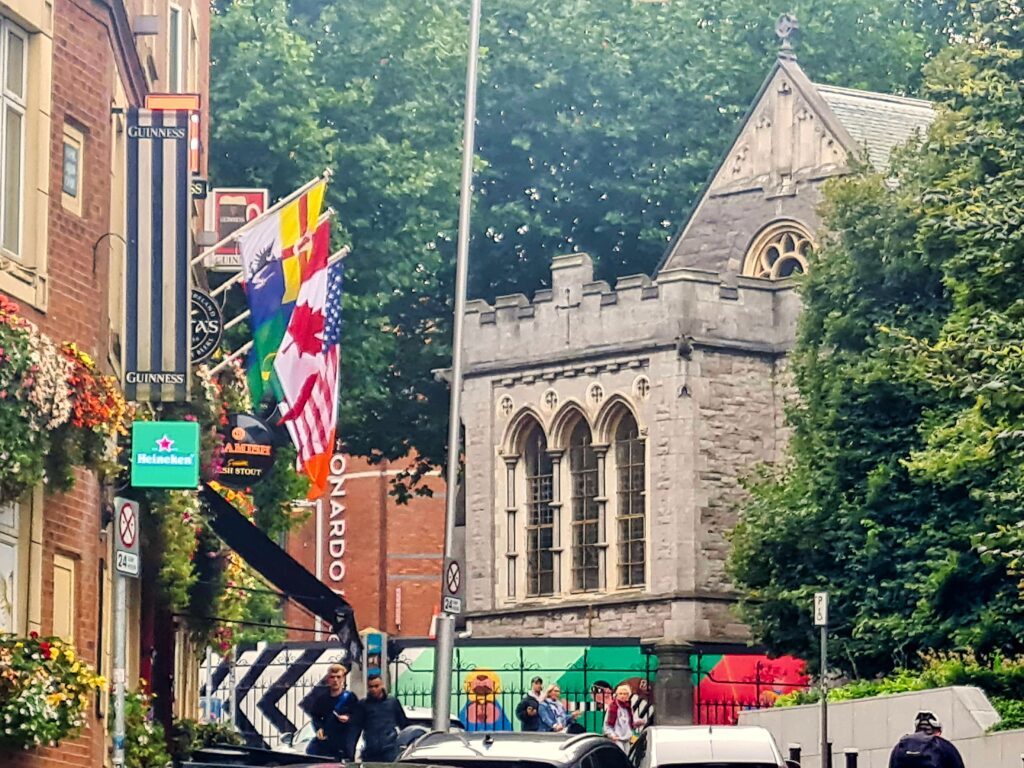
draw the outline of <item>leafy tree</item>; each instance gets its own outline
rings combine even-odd
[[[551,257],[571,249],[591,252],[603,277],[651,271],[720,155],[776,53],[773,23],[781,11],[796,11],[805,28],[799,51],[804,66],[816,79],[889,92],[917,92],[920,66],[961,22],[955,1],[817,0],[715,0],[649,5],[623,0],[507,0],[484,9],[470,293],[489,299],[501,293],[532,290],[546,283]],[[219,184],[263,183],[282,196],[330,162],[338,173],[327,194],[353,250],[347,274],[341,429],[351,451],[398,459],[415,446],[427,461],[443,462],[447,389],[431,372],[449,363],[451,300],[466,44],[466,3],[458,0],[365,3],[352,0],[215,0],[213,24],[213,175]]]
[[[809,622],[810,593],[821,588],[831,591],[839,666],[849,673],[869,676],[913,664],[922,650],[972,649],[983,655],[1020,652],[1024,614],[1014,579],[976,544],[1020,518],[1020,374],[1020,316],[1012,282],[1020,266],[1019,217],[1010,191],[1024,181],[1024,143],[1020,125],[1020,13],[1007,3],[991,2],[974,7],[983,26],[964,42],[944,52],[930,69],[929,94],[944,106],[925,144],[908,152],[897,168],[900,187],[893,189],[869,173],[831,185],[825,217],[830,234],[803,287],[805,307],[792,366],[799,399],[787,413],[794,430],[786,467],[764,473],[751,484],[752,500],[733,536],[732,574],[745,595],[742,609],[757,635],[774,650],[814,658],[816,645]]]

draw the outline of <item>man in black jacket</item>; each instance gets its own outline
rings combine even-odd
[[[941,736],[941,722],[930,712],[919,712],[915,721],[915,733],[903,736],[890,755],[889,768],[964,768],[963,760],[955,746]]]
[[[515,712],[521,724],[523,731],[540,731],[539,705],[542,698],[543,684],[542,677],[533,677],[532,684],[532,689],[521,701],[517,706]]]
[[[317,736],[307,745],[307,754],[349,760],[353,759],[361,728],[361,715],[359,701],[356,695],[346,689],[345,685],[348,671],[347,667],[340,664],[330,664],[325,680],[327,688],[314,699],[308,710]]]
[[[397,738],[398,730],[407,727],[409,722],[399,700],[388,696],[380,676],[374,675],[367,678],[367,696],[361,703],[363,718],[363,730],[364,746],[362,756],[363,762],[392,762],[396,760],[399,750]]]

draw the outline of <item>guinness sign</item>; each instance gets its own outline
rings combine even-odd
[[[209,357],[217,348],[221,341],[223,328],[222,315],[219,307],[214,299],[204,292],[194,288],[191,293],[191,362],[196,365]]]
[[[236,414],[229,417],[223,434],[224,442],[222,451],[223,463],[217,479],[224,485],[236,489],[244,489],[260,481],[271,468],[274,460],[273,435],[269,428],[259,419],[249,414]]]

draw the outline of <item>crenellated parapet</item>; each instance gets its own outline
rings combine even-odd
[[[552,265],[551,287],[537,291],[532,300],[522,293],[499,296],[492,305],[479,299],[467,303],[466,357],[470,375],[495,368],[523,368],[626,347],[655,347],[689,338],[694,345],[773,355],[784,354],[792,345],[800,305],[793,280],[769,281],[694,269],[665,270],[655,280],[643,274],[618,278],[613,288],[608,282],[594,279],[592,259],[585,253],[556,257]]]

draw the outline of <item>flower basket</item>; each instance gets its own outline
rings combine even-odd
[[[74,465],[109,472],[116,464],[116,436],[124,431],[130,419],[129,409],[113,378],[99,373],[93,361],[71,344],[59,347],[29,321],[18,314],[18,306],[0,294],[0,503],[16,500],[45,478],[54,489],[63,490],[72,485]]]
[[[78,659],[73,647],[58,638],[41,638],[33,632],[28,639],[0,633],[0,752],[34,748],[77,736],[86,724],[86,711],[92,694],[103,689],[107,683],[90,665]]]

